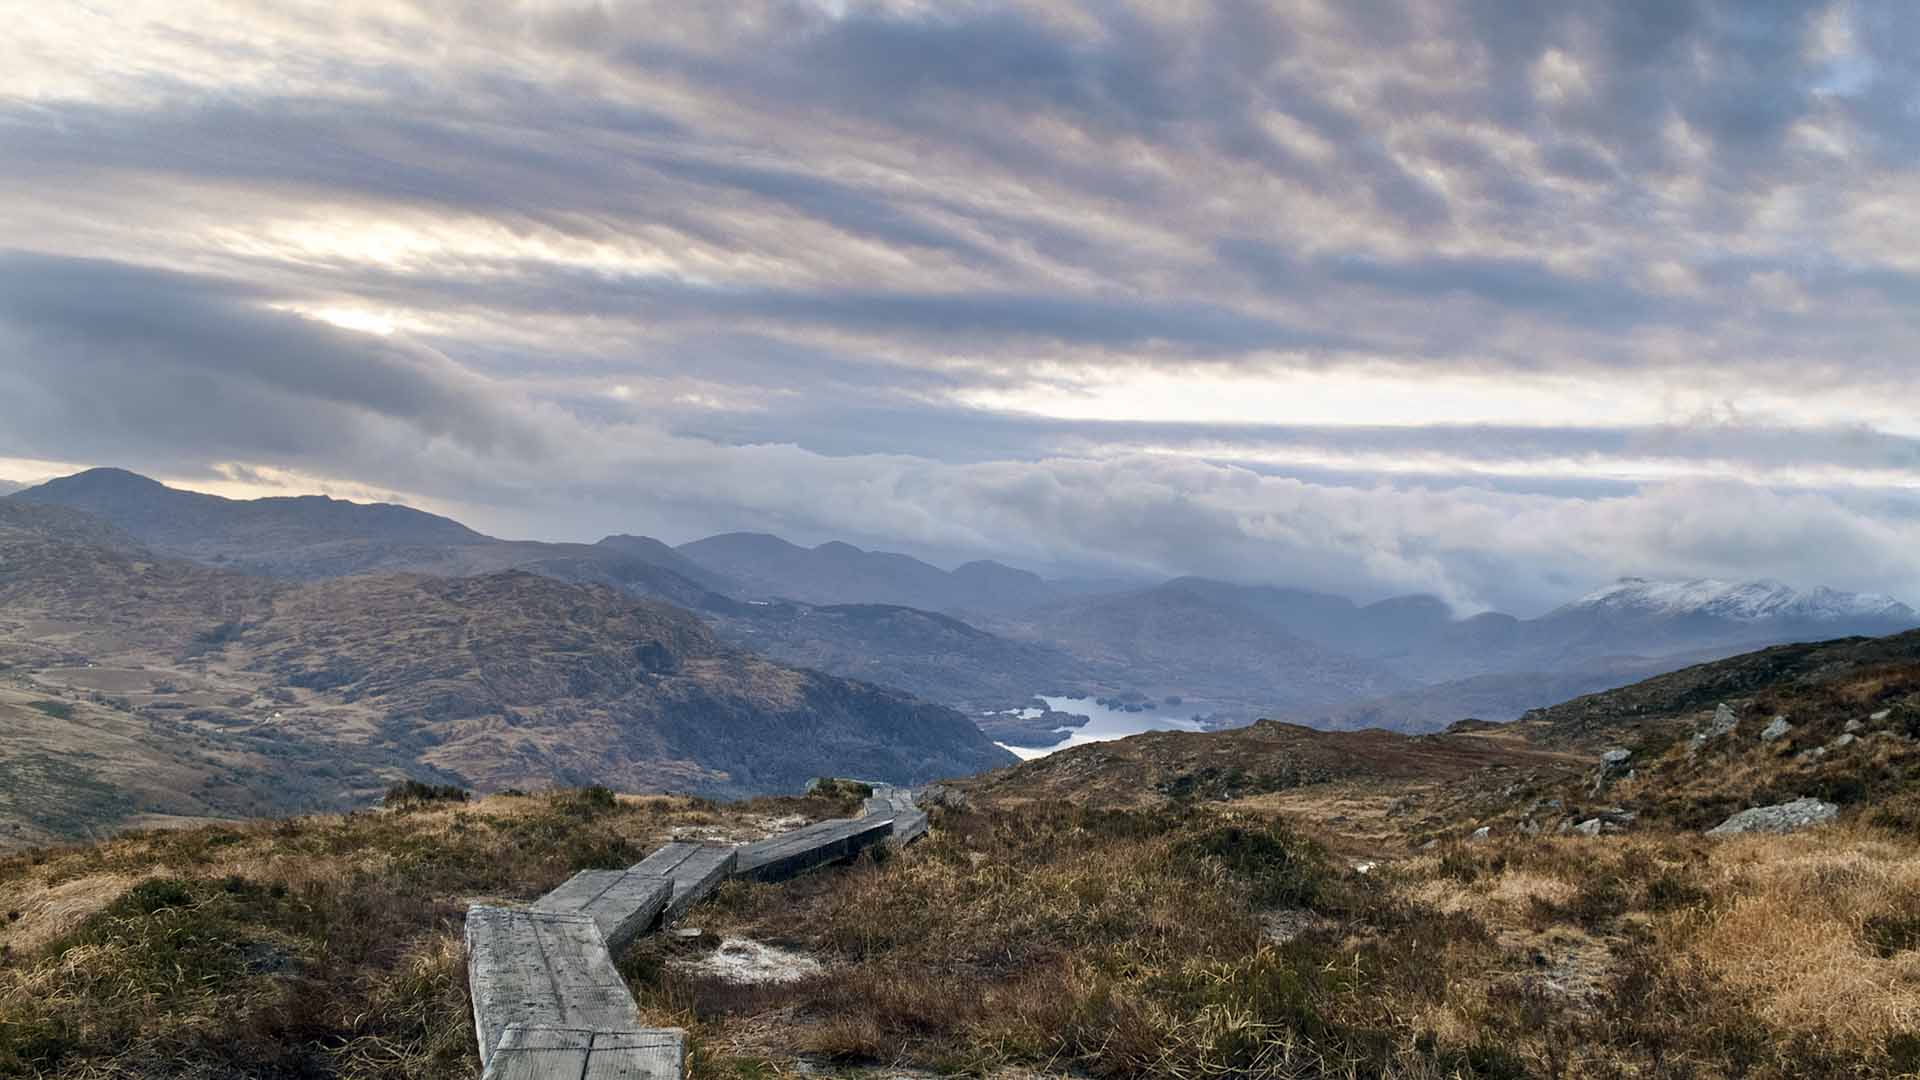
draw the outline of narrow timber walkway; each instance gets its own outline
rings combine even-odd
[[[677,918],[729,876],[774,883],[856,855],[881,843],[906,844],[927,832],[928,814],[917,809],[908,789],[876,783],[860,817],[820,822],[741,847],[673,841],[626,870],[583,870],[526,908],[475,904],[468,911],[465,933],[477,1039],[485,1080],[680,1080],[685,1074],[685,1031],[637,1027],[637,1006],[613,961],[639,935]]]

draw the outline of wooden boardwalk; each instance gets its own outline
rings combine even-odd
[[[926,812],[918,810],[909,791],[890,785],[875,783],[873,796],[866,800],[864,810],[866,817],[885,815],[893,818],[892,840],[903,845],[923,834],[928,829],[928,816]]]
[[[660,918],[673,893],[674,883],[669,877],[642,874],[638,867],[628,870],[582,871],[533,904],[533,911],[550,913],[585,915],[594,920],[608,950],[616,955]]]
[[[631,1031],[638,1027],[636,1006],[593,919],[588,916],[476,905],[469,909],[466,925],[470,985],[483,1066],[489,1064],[508,1027],[593,1031]]]
[[[739,850],[733,846],[679,842],[665,845],[631,869],[634,873],[662,876],[672,881],[672,893],[664,911],[664,919],[670,922],[676,919],[689,907],[704,897],[734,872]]]
[[[734,874],[759,882],[783,881],[815,868],[848,858],[892,838],[892,816],[870,816],[856,819],[824,821],[742,847]]]
[[[637,1007],[613,959],[640,934],[680,916],[729,876],[774,883],[846,859],[882,843],[907,844],[927,830],[927,817],[905,789],[877,783],[859,818],[819,822],[742,847],[671,842],[629,869],[582,871],[525,909],[474,904],[466,917],[466,941],[476,1030],[485,1080],[681,1080],[685,1073],[685,1032],[638,1027]]]

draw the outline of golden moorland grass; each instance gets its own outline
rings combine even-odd
[[[1121,1077],[1895,1077],[1920,1067],[1920,843],[1859,823],[1790,836],[1719,839],[1676,833],[1454,841],[1361,871],[1291,818],[1217,803],[1119,810],[975,800],[971,809],[943,809],[922,844],[776,886],[729,883],[689,917],[700,938],[643,937],[620,961],[649,1022],[690,1028],[698,1076],[798,1076],[798,1064],[850,1076],[897,1065],[956,1074]],[[532,898],[581,867],[626,865],[671,834],[747,837],[790,819],[850,812],[850,795],[722,806],[685,799],[626,799],[594,791],[456,803],[420,802],[394,812],[153,833],[0,859],[0,909],[18,913],[0,937],[0,1074],[64,1076],[224,1076],[470,1077],[476,1065],[458,929],[467,901]],[[683,963],[728,937],[803,951],[823,967],[790,982],[738,985]]]
[[[475,802],[407,801],[390,811],[131,834],[90,845],[34,849],[0,861],[0,1075],[83,1077],[184,1076],[469,1077],[476,1063],[459,930],[469,901],[531,899],[580,869],[627,867],[673,835],[750,839],[806,818],[846,814],[855,804],[839,798],[766,800],[723,807],[692,798],[618,798],[603,788]]]

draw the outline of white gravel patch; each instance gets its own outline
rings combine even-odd
[[[696,974],[715,977],[727,982],[740,985],[789,983],[822,973],[825,969],[818,960],[805,954],[741,938],[724,938],[717,949],[699,957],[673,961],[674,967]]]

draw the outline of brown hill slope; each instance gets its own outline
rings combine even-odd
[[[1776,647],[1679,671],[1537,711],[1512,724],[1461,723],[1440,736],[1406,736],[1384,731],[1326,732],[1267,720],[1243,729],[1206,733],[1161,732],[1066,750],[983,778],[970,787],[993,798],[1047,798],[1099,806],[1146,806],[1202,801],[1312,812],[1336,804],[1378,841],[1371,853],[1467,834],[1484,825],[1493,834],[1560,834],[1584,823],[1611,833],[1649,826],[1701,831],[1747,809],[1814,798],[1835,805],[1841,818],[1920,826],[1920,631],[1899,635]],[[1609,768],[1601,764],[1605,750],[1627,755]]]
[[[497,789],[600,781],[633,790],[681,790],[726,795],[790,789],[823,772],[853,773],[909,782],[987,769],[1011,761],[960,714],[862,683],[783,666],[719,641],[694,616],[670,606],[516,571],[469,579],[360,577],[300,586],[159,558],[70,510],[0,503],[0,732],[0,842],[79,833],[145,818],[250,816],[362,805],[401,776]]]
[[[230,662],[296,687],[323,692],[378,718],[370,739],[417,747],[419,759],[489,789],[591,779],[633,790],[667,789],[729,794],[794,789],[810,777],[838,771],[914,782],[992,767],[1010,759],[958,713],[880,688],[777,664],[719,641],[695,616],[667,605],[628,598],[610,589],[572,587],[529,573],[508,572],[475,578],[356,578],[288,592],[261,624],[245,629],[228,648]]]

